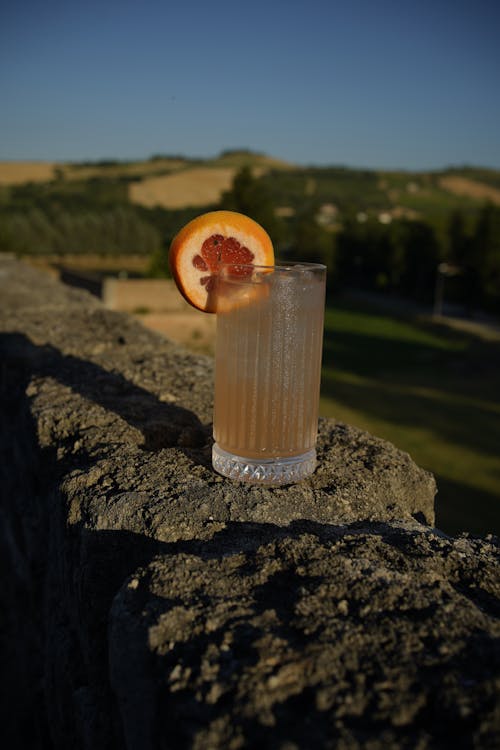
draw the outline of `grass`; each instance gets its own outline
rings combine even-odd
[[[479,534],[500,532],[500,398],[498,374],[500,370],[500,341],[486,342],[477,337],[428,322],[416,316],[398,316],[381,311],[375,307],[344,301],[326,310],[321,413],[356,425],[390,441],[411,454],[416,463],[434,473],[438,484],[437,509],[437,526],[450,533],[465,530]]]

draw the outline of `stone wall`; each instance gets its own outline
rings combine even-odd
[[[308,748],[494,748],[500,744],[499,548],[496,538],[448,537],[433,527],[435,480],[396,447],[347,425],[322,419],[318,444],[319,466],[313,477],[300,485],[269,489],[235,484],[214,474],[210,467],[213,361],[191,354],[120,313],[108,311],[86,292],[70,289],[13,260],[0,260],[1,432],[0,583],[1,731],[4,747],[113,749]]]

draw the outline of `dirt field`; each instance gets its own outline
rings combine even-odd
[[[129,184],[129,197],[132,202],[148,207],[158,206],[174,209],[189,206],[203,206],[218,201],[222,192],[230,188],[236,169],[228,167],[214,168],[197,167],[172,174],[148,178],[140,182]]]
[[[45,182],[54,179],[54,169],[59,169],[65,180],[88,180],[94,178],[100,178],[141,177],[145,174],[154,174],[181,169],[186,165],[182,159],[159,159],[137,162],[112,164],[108,166],[61,163],[54,162],[4,161],[0,162],[0,185],[17,185],[29,182]]]
[[[54,176],[54,170],[58,165],[52,162],[12,162],[2,161],[0,164],[0,185],[17,185],[28,182],[43,182],[52,180]]]
[[[140,161],[128,163],[120,162],[106,166],[73,164],[63,165],[65,179],[72,180],[85,180],[97,178],[141,177],[146,174],[154,175],[155,174],[180,169],[185,166],[185,162],[180,159],[170,159],[163,159]]]
[[[465,196],[482,200],[490,201],[496,205],[500,205],[500,190],[476,181],[460,176],[448,176],[441,178],[440,183],[441,187],[457,195]]]

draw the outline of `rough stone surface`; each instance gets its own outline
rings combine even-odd
[[[106,498],[128,492],[110,522],[102,495],[91,489],[88,509],[97,523],[110,523],[161,539],[173,539],[198,533],[198,528],[208,517],[221,521],[259,521],[283,524],[299,518],[330,522],[345,522],[361,519],[399,519],[417,514],[433,524],[435,485],[433,477],[415,465],[409,456],[390,444],[354,428],[331,420],[321,420],[318,448],[319,467],[312,479],[297,486],[269,490],[225,481],[211,470],[211,431],[213,363],[209,358],[189,354],[125,315],[104,310],[93,297],[58,284],[27,267],[3,263],[2,315],[3,347],[10,362],[18,361],[18,376],[23,373],[41,448],[57,447],[57,463],[64,468],[64,492],[78,495],[99,483],[97,475],[112,477],[113,487],[104,494]],[[143,518],[125,518],[138,503]],[[135,504],[130,501],[130,492],[142,492]],[[81,507],[73,507],[74,514],[81,515]]]
[[[434,531],[379,523],[336,526],[296,521],[286,528],[260,524],[230,524],[209,541],[175,545],[129,579],[113,603],[111,623],[111,679],[122,708],[129,748],[235,748],[254,747],[277,748],[488,748],[498,742],[500,684],[498,550],[492,543],[465,538],[453,541]],[[130,685],[140,686],[139,692],[130,691]],[[152,728],[145,737],[143,727]]]
[[[13,260],[0,260],[0,349],[2,398],[0,544],[0,654],[7,676],[2,685],[2,729],[12,746],[106,748],[338,748],[494,747],[499,741],[498,548],[496,539],[447,538],[433,528],[434,479],[394,446],[347,425],[322,419],[318,444],[319,467],[312,478],[294,487],[267,489],[236,484],[214,474],[210,466],[213,365],[210,359],[190,354],[122,314],[109,312],[86,293],[70,289]]]

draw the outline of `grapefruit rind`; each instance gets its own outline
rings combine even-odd
[[[188,303],[200,310],[212,313],[217,312],[217,291],[215,283],[213,291],[207,290],[207,285],[202,282],[213,270],[205,271],[199,269],[193,262],[196,256],[200,257],[201,248],[206,239],[218,234],[225,238],[234,238],[243,248],[247,248],[253,256],[251,265],[270,266],[274,265],[274,252],[272,243],[268,234],[257,222],[242,214],[230,211],[214,211],[202,215],[192,220],[181,229],[171,243],[169,254],[169,263],[173,277],[181,293]],[[231,258],[225,258],[225,262],[231,262]],[[227,307],[228,301],[226,300],[223,307]]]

